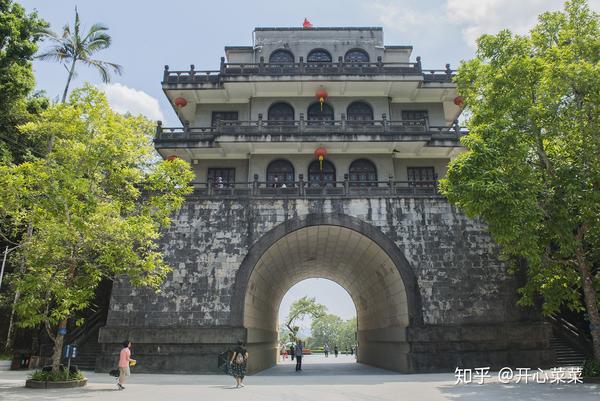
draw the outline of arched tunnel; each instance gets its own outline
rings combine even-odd
[[[382,246],[369,236],[354,229],[342,226],[325,224],[302,227],[279,237],[268,246],[249,270],[244,288],[242,313],[243,325],[247,330],[248,351],[253,355],[249,362],[249,370],[255,372],[275,365],[277,360],[277,331],[278,311],[282,298],[292,285],[308,278],[326,278],[338,283],[349,293],[356,307],[358,326],[358,362],[399,371],[408,371],[408,354],[410,349],[406,339],[406,329],[411,321],[411,317],[418,314],[414,300],[419,298],[414,294],[407,296],[406,276],[408,264],[399,267]],[[411,291],[417,290],[412,282]]]

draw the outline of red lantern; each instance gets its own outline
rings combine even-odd
[[[324,88],[318,88],[315,94],[316,99],[320,102],[321,108],[321,112],[323,109],[323,105],[326,100],[328,96],[328,95]]]
[[[177,159],[178,157],[175,155],[171,155],[167,157],[166,160],[168,161],[172,161]]]
[[[181,97],[177,97],[174,101],[175,106],[179,108],[182,108],[186,106],[187,105],[187,101],[185,98]]]
[[[320,162],[320,170],[323,171],[323,161],[327,154],[327,149],[321,146],[314,151],[315,158],[316,157]]]
[[[462,96],[456,96],[453,101],[455,105],[459,106],[460,108],[464,104],[464,100]]]

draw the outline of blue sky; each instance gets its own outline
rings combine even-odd
[[[475,37],[484,32],[496,32],[504,26],[520,32],[525,32],[542,10],[561,8],[561,0],[367,0],[315,0],[293,1],[279,0],[231,1],[173,0],[168,2],[153,0],[105,0],[101,1],[69,0],[20,0],[27,10],[37,9],[42,17],[47,20],[55,31],[59,31],[64,24],[73,20],[74,9],[77,4],[85,28],[98,21],[107,25],[113,38],[113,45],[98,57],[124,66],[124,74],[113,78],[113,84],[104,87],[111,103],[117,110],[144,114],[153,119],[164,119],[167,125],[179,124],[177,119],[161,90],[160,83],[164,64],[168,64],[173,69],[187,69],[191,63],[198,69],[217,69],[224,45],[251,45],[252,29],[258,26],[300,26],[305,16],[316,26],[383,26],[385,44],[414,46],[413,57],[420,55],[425,68],[440,69],[448,62],[455,68],[461,60],[473,57]],[[62,66],[49,62],[35,62],[34,66],[39,89],[44,89],[52,99],[61,93],[66,79],[66,71]],[[100,79],[96,72],[80,65],[75,85],[85,82],[99,83]],[[595,9],[600,8],[600,0],[591,0]]]

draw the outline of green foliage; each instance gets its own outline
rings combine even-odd
[[[294,326],[293,324],[307,317],[317,318],[324,315],[326,312],[326,308],[324,305],[317,303],[315,298],[311,298],[304,296],[290,305],[290,309],[286,320],[285,327],[287,328],[288,332],[283,335],[288,334],[291,341],[295,341],[300,326]]]
[[[334,346],[337,345],[340,351],[345,351],[356,344],[355,334],[357,329],[357,324],[356,317],[349,320],[345,321],[339,316],[331,314],[325,314],[313,320],[311,328],[312,336],[311,347],[318,347],[322,348],[324,344],[328,344],[332,352]]]
[[[587,377],[600,377],[600,361],[592,359],[586,359],[584,362],[582,369],[582,376]]]
[[[64,370],[56,372],[52,371],[48,371],[48,372],[37,370],[30,374],[30,379],[38,381],[77,381],[85,379],[85,377],[81,371],[67,372],[65,368]]]
[[[187,163],[181,160],[152,163],[153,149],[148,138],[153,125],[142,117],[123,116],[111,110],[103,94],[89,86],[73,92],[69,103],[55,105],[42,112],[36,120],[21,126],[22,131],[46,143],[51,136],[56,138],[55,146],[46,158],[11,166],[0,166],[0,218],[11,219],[15,230],[26,232],[22,246],[13,256],[23,262],[24,269],[14,279],[16,287],[22,294],[16,307],[21,327],[34,327],[43,323],[49,328],[73,316],[75,312],[85,309],[93,297],[95,289],[102,278],[117,279],[124,276],[133,284],[157,289],[170,269],[163,259],[157,243],[160,233],[170,222],[170,215],[183,204],[185,195],[191,192],[189,182],[193,175]]]
[[[40,96],[29,97],[35,85],[31,61],[38,48],[37,43],[40,37],[40,31],[48,25],[43,20],[39,19],[36,13],[27,14],[21,5],[10,0],[0,0],[0,146],[0,164],[15,161],[19,162],[31,152],[36,152],[36,147],[19,133],[16,127],[30,119],[31,115],[44,106],[45,99]]]
[[[120,75],[122,70],[121,66],[117,64],[100,60],[93,58],[94,54],[109,47],[112,42],[111,36],[107,33],[108,28],[102,24],[96,23],[92,25],[87,33],[81,32],[80,20],[77,8],[75,8],[75,18],[73,26],[65,25],[61,34],[58,34],[48,29],[44,29],[43,33],[53,44],[48,50],[37,56],[39,59],[56,61],[62,63],[68,71],[68,76],[66,86],[63,93],[62,102],[66,101],[69,86],[72,79],[76,75],[75,68],[78,61],[97,70],[101,76],[103,82],[110,82],[110,69]]]
[[[479,39],[476,58],[461,65],[456,80],[460,94],[464,97],[470,116],[468,123],[470,133],[461,140],[467,151],[451,162],[446,179],[442,181],[441,188],[451,202],[461,207],[468,215],[481,217],[486,223],[508,262],[527,268],[528,282],[521,292],[523,305],[532,305],[536,293],[543,296],[545,313],[556,312],[562,304],[574,310],[583,310],[582,289],[585,294],[585,306],[590,317],[598,322],[598,290],[600,286],[600,137],[600,34],[598,14],[591,12],[584,0],[567,1],[565,11],[544,13],[528,36],[517,36],[506,30],[494,35],[484,35]]]

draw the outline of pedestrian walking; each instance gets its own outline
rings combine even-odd
[[[293,361],[295,357],[295,348],[294,344],[291,344],[290,347],[290,352],[291,360]]]
[[[231,373],[236,381],[236,388],[244,387],[243,381],[245,377],[247,365],[248,355],[248,351],[242,346],[244,345],[243,341],[239,340],[237,346],[234,350],[231,360],[230,359]]]
[[[350,355],[354,356],[352,355],[354,355],[354,348],[352,345],[350,348]]]
[[[335,345],[334,348],[334,354],[337,359],[339,351],[339,350],[337,345]]]
[[[294,352],[296,359],[296,371],[300,371],[302,370],[302,366],[303,350],[304,348],[301,341],[297,339],[297,343],[294,348]]]
[[[329,345],[326,343],[324,346],[324,353],[326,358],[328,358],[328,357],[330,350]]]
[[[119,369],[119,377],[117,387],[121,390],[125,389],[124,385],[126,377],[130,375],[130,365],[131,363],[135,364],[137,360],[131,359],[131,349],[130,351],[131,343],[129,340],[123,341],[123,347],[120,352],[119,363],[118,365]]]

